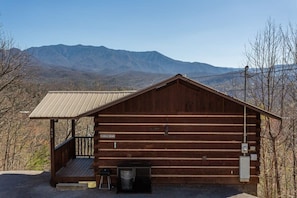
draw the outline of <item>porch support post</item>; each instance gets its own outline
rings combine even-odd
[[[75,120],[73,118],[71,121],[71,126],[72,138],[74,138],[73,143],[73,156],[72,157],[73,159],[76,158],[76,142],[75,138],[76,134],[75,136],[76,128]]]
[[[95,175],[98,174],[99,170],[98,165],[99,167],[99,161],[98,157],[99,159],[99,154],[97,153],[99,153],[98,149],[95,149],[96,145],[97,147],[99,143],[98,142],[98,136],[100,135],[98,130],[97,128],[99,125],[99,121],[97,121],[99,117],[99,114],[96,114],[94,117],[94,136],[93,140],[94,148],[93,147],[94,151],[94,163],[93,168],[94,166],[94,171]],[[99,184],[97,181],[97,186],[99,186]]]
[[[72,119],[71,121],[71,125],[72,137],[75,137],[75,120]]]
[[[54,188],[56,185],[56,178],[55,161],[55,120],[51,119],[50,122],[50,147],[51,159],[50,157],[51,161],[51,176],[50,183]]]

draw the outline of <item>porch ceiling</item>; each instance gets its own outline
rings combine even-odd
[[[113,101],[117,100],[135,92],[136,91],[52,91],[47,93],[47,94],[29,116],[32,119],[75,119],[81,117],[80,115],[82,115],[87,112],[94,109],[99,108]]]

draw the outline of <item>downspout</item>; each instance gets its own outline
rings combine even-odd
[[[248,144],[247,141],[247,121],[246,116],[247,118],[246,100],[246,96],[247,74],[248,66],[246,66],[245,69],[244,76],[245,74],[244,87],[244,102],[243,123],[244,121],[243,126],[244,130],[243,131],[243,141],[241,145],[241,148],[242,156],[239,157],[239,167],[240,171],[239,172],[240,178],[240,182],[245,182],[245,183],[250,181],[250,156],[247,155],[249,150]]]
[[[244,105],[244,132],[243,143],[247,143],[247,114],[246,109],[246,105],[245,103]],[[244,85],[244,102],[246,103],[246,97],[247,93],[246,95],[247,89],[247,71],[249,68],[247,65],[245,68],[244,78],[245,76]]]
[[[244,105],[244,132],[243,143],[247,143],[247,122],[246,115],[247,117],[246,112],[246,105]]]

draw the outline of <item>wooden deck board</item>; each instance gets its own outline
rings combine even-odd
[[[58,182],[76,182],[84,180],[95,180],[94,170],[93,167],[93,163],[94,159],[92,158],[77,158],[68,162],[67,165],[59,170],[56,175]]]

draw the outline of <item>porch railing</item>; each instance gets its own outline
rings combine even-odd
[[[71,159],[75,158],[75,139],[73,138],[71,138],[56,147],[54,152],[55,164],[55,170],[57,171],[64,166],[66,166],[67,162]]]
[[[94,138],[92,137],[75,137],[75,146],[76,150],[75,154],[76,156],[85,157],[90,157],[94,156]]]
[[[75,158],[76,157],[86,157],[90,158],[90,157],[94,156],[94,138],[92,137],[72,137],[56,147],[54,152],[55,164],[55,170],[57,171],[59,170],[66,165],[68,161]]]

